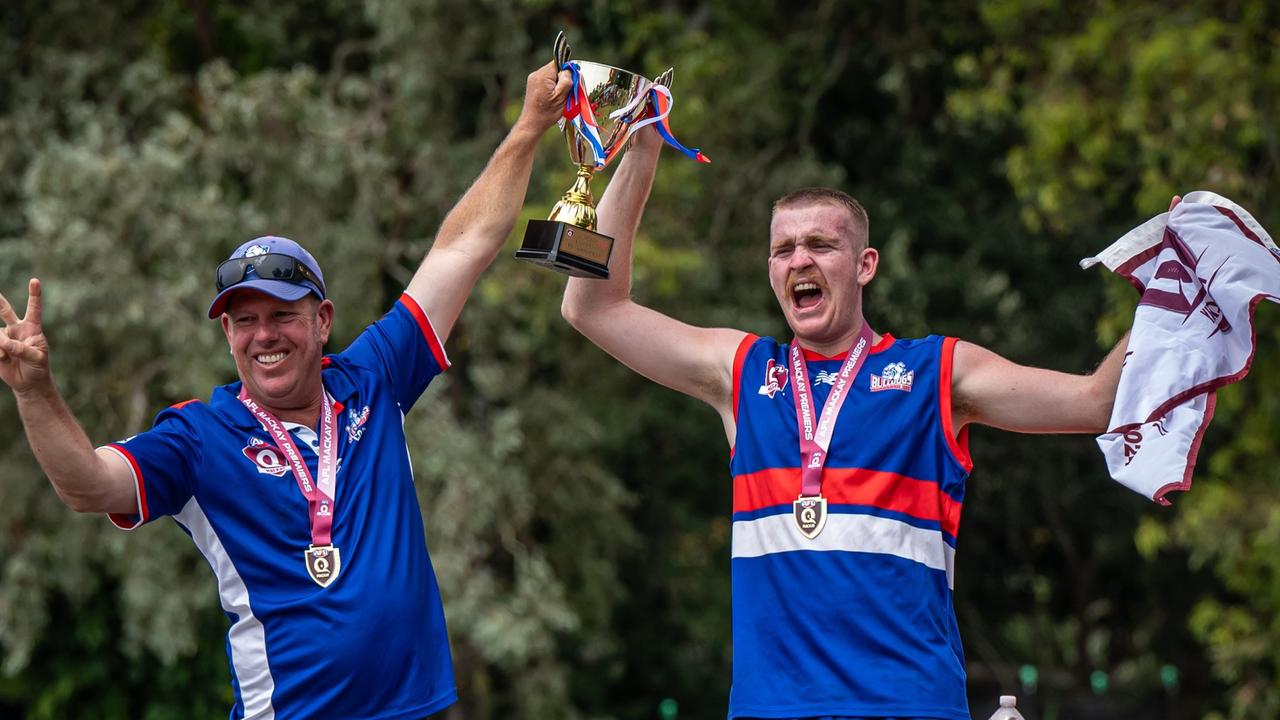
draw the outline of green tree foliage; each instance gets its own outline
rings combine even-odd
[[[1082,238],[1098,227],[1122,229],[1159,208],[1171,194],[1209,188],[1244,203],[1267,228],[1278,227],[1273,183],[1280,168],[1280,136],[1270,116],[1279,99],[1280,57],[1275,50],[1278,7],[1266,2],[1148,4],[1134,7],[1101,5],[1086,13],[1072,4],[991,1],[980,7],[982,19],[998,41],[956,62],[969,87],[951,96],[953,114],[973,126],[1016,128],[1021,136],[1007,155],[1008,179],[1023,204],[1021,215],[1028,228]],[[1269,718],[1280,712],[1275,546],[1278,523],[1274,434],[1280,338],[1269,307],[1259,312],[1258,349],[1248,381],[1220,392],[1214,426],[1205,441],[1194,491],[1178,500],[1175,512],[1144,512],[1135,539],[1149,568],[1187,562],[1196,582],[1165,587],[1165,598],[1153,598],[1159,623],[1184,625],[1204,647],[1204,665],[1224,691],[1210,703],[1208,717]],[[1106,296],[1112,309],[1101,321],[1104,336],[1113,336],[1129,323],[1135,298],[1124,283],[1111,282]]]
[[[676,65],[674,131],[715,160],[703,167],[667,152],[638,242],[635,291],[641,301],[695,323],[787,336],[764,276],[769,202],[799,185],[840,185],[864,201],[883,260],[867,304],[872,325],[897,335],[960,334],[1019,361],[1079,372],[1093,366],[1132,318],[1131,289],[1074,263],[1165,206],[1171,194],[1205,186],[1239,200],[1273,230],[1280,226],[1268,203],[1280,145],[1268,111],[1277,105],[1276,11],[1269,2],[1134,4],[1036,2],[690,3],[404,0],[221,3],[210,0],[15,0],[0,9],[0,290],[20,302],[25,277],[46,281],[46,321],[59,385],[96,443],[142,431],[156,411],[235,377],[217,329],[202,319],[214,265],[244,239],[270,232],[303,240],[325,266],[338,310],[333,349],[340,348],[397,298],[448,209],[476,175],[517,111],[525,73],[546,60],[556,30],[567,29],[576,55],[652,74]],[[463,702],[449,717],[648,718],[671,696],[687,718],[722,714],[729,686],[729,457],[714,412],[619,368],[559,319],[563,278],[502,257],[480,283],[447,349],[455,367],[431,389],[407,424],[431,553],[442,587]],[[1262,719],[1278,711],[1275,472],[1271,433],[1280,342],[1265,313],[1252,377],[1222,394],[1194,491],[1165,512],[1110,482],[1089,438],[1018,438],[978,429],[956,597],[978,715],[1026,662],[1043,668],[1041,718],[1080,717],[1091,671],[1110,669],[1116,697],[1140,698],[1157,688],[1162,663],[1183,667],[1185,711]],[[179,530],[164,521],[127,535],[62,508],[35,466],[10,400],[0,402],[0,577],[0,710],[35,718],[213,717],[230,704],[221,615],[209,571]],[[525,217],[543,216],[572,179],[561,137],[551,132],[536,165]]]

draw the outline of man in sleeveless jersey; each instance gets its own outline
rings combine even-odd
[[[216,270],[216,295],[208,314],[221,322],[240,380],[214,390],[208,402],[188,401],[161,412],[151,430],[95,450],[61,397],[50,372],[49,347],[42,333],[40,282],[32,280],[24,319],[0,296],[0,378],[12,388],[32,450],[63,502],[78,512],[109,513],[112,522],[127,530],[164,515],[175,517],[211,565],[230,624],[227,641],[235,701],[231,718],[420,719],[453,704],[457,697],[441,601],[425,542],[403,430],[403,419],[433,377],[449,366],[443,346],[476,280],[497,255],[523,203],[537,142],[560,115],[572,80],[550,63],[528,76],[522,113],[479,177],[445,219],[430,250],[395,306],[338,355],[322,356],[335,313],[320,267],[309,253],[292,240],[269,235],[244,243]]]
[[[963,653],[952,603],[955,543],[968,472],[967,427],[975,422],[1024,433],[1104,432],[1123,359],[1124,339],[1089,376],[1021,366],[977,345],[947,337],[901,339],[869,328],[862,307],[863,289],[877,274],[878,252],[868,244],[868,219],[859,202],[839,191],[812,187],[787,195],[775,203],[770,226],[768,269],[771,286],[795,339],[788,344],[735,329],[693,327],[631,301],[631,247],[655,172],[661,141],[647,129],[639,133],[599,205],[599,231],[616,239],[610,280],[569,279],[562,308],[565,318],[599,347],[649,379],[706,402],[719,412],[730,447],[733,484],[732,578],[733,678],[729,710],[730,718],[932,718],[968,720]]]

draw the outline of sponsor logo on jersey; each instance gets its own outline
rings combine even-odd
[[[819,371],[814,378],[814,384],[824,384],[834,386],[839,374],[839,372]]]
[[[254,464],[259,473],[272,475],[279,478],[289,469],[282,451],[258,438],[249,438],[249,444],[242,451],[245,457]]]
[[[786,366],[777,364],[774,359],[769,359],[765,368],[764,384],[759,388],[758,393],[767,396],[771,399],[778,393],[785,389],[788,379],[788,372]]]
[[[270,252],[270,248],[266,245],[260,244],[258,245],[253,245],[246,250],[243,257],[247,258],[267,254]]]
[[[903,362],[888,364],[879,375],[870,375],[870,392],[877,392],[887,390],[897,390],[910,392],[914,376],[914,371],[907,371]]]
[[[361,439],[370,415],[370,407],[366,405],[359,413],[353,408],[349,411],[349,423],[347,429],[348,437],[353,444]]]

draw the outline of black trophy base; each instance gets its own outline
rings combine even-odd
[[[609,275],[608,267],[613,244],[613,238],[564,222],[545,220],[530,220],[521,246],[515,254],[517,258],[576,277],[608,279]]]

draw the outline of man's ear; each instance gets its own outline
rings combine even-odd
[[[879,255],[877,249],[870,247],[864,249],[859,253],[857,268],[857,281],[860,286],[865,287],[874,277],[877,271]]]
[[[319,302],[316,312],[317,322],[317,331],[322,344],[327,343],[332,327],[333,320],[335,315],[335,307],[331,300],[325,299]]]

